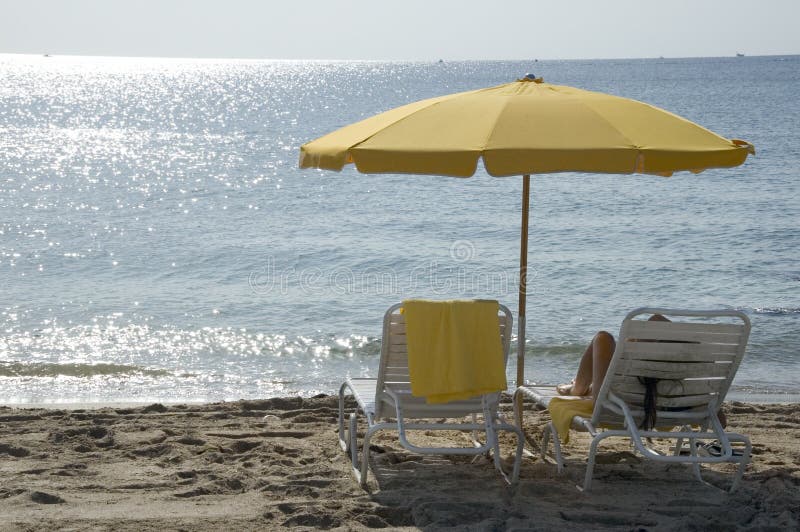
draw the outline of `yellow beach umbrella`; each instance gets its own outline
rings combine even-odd
[[[480,158],[489,174],[495,176],[523,175],[523,183],[518,338],[517,385],[524,381],[525,317],[530,174],[568,172],[671,175],[675,171],[699,172],[708,168],[739,166],[755,149],[746,141],[726,139],[690,121],[656,107],[633,100],[575,88],[544,83],[541,78],[529,75],[512,83],[419,101],[390,110],[345,127],[303,145],[300,152],[300,167],[339,170],[352,162],[361,173],[405,173],[468,177],[474,175]]]

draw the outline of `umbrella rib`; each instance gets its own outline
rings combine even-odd
[[[505,86],[499,84],[498,86],[481,88],[428,99],[431,103],[412,112],[393,122],[389,125],[375,131],[347,148],[347,153],[351,162],[355,163],[352,150],[373,138],[387,128],[411,118],[419,113],[430,109],[443,103],[462,96],[492,91]],[[486,146],[485,142],[480,151],[479,156],[482,160]],[[490,137],[495,128],[493,127],[487,138]],[[415,103],[411,101],[408,105]],[[384,112],[392,111],[390,109]]]
[[[630,138],[613,125],[605,116],[590,105],[579,98],[575,98],[573,95],[564,93],[559,91],[555,91],[561,96],[580,105],[585,109],[592,113],[605,123],[607,124],[609,128],[617,132],[631,148],[636,150],[637,158],[642,154],[642,150],[637,145],[632,142]],[[486,166],[485,156],[489,142],[501,120],[497,120],[489,132],[481,150],[480,157]],[[506,101],[500,114],[504,113],[512,99],[511,97],[505,97]],[[636,173],[636,162],[630,172]],[[648,106],[642,102],[632,100],[641,105]],[[536,172],[528,172],[531,173],[538,173]]]
[[[485,156],[487,148],[490,140],[493,136],[501,120],[495,120],[494,124],[489,131],[481,149],[479,158],[481,159],[485,169],[486,167],[486,163]],[[505,97],[504,100],[505,100],[504,104],[502,108],[498,114],[498,116],[502,115],[506,110],[511,99],[510,97]]]
[[[631,173],[648,173],[645,168],[645,150],[640,146],[631,141],[631,139],[619,129],[613,126],[611,121],[593,107],[588,101],[577,100],[583,107],[597,116],[610,127],[622,136],[632,149],[636,150],[636,158]],[[665,113],[670,115],[679,120],[683,121],[692,126],[703,130],[724,140],[728,140],[723,137],[685,118],[660,108],[638,100],[628,99],[614,95],[614,98],[624,99],[634,102],[644,108],[650,109],[658,113]],[[671,175],[673,172],[669,172],[664,175]],[[638,165],[641,157],[641,167]],[[701,168],[700,172],[706,168]]]
[[[579,99],[575,99],[580,105],[587,109],[602,120],[605,123],[613,130],[620,134],[620,135],[630,147],[636,150],[637,154],[637,159],[642,153],[641,148],[637,145],[624,133],[619,129],[613,125],[611,121],[593,107],[587,102]],[[641,102],[635,101],[641,105],[646,105]],[[632,173],[635,172],[635,165],[632,169]]]

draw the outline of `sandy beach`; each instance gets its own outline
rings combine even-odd
[[[586,439],[577,434],[566,447],[568,463],[565,474],[557,475],[554,466],[537,456],[525,458],[518,488],[508,488],[486,458],[422,457],[405,452],[388,433],[375,440],[374,466],[366,492],[351,477],[348,460],[336,442],[336,397],[321,396],[309,399],[289,398],[209,404],[78,409],[0,408],[0,512],[3,530],[196,530],[343,529],[384,528],[414,530],[693,530],[697,529],[788,530],[800,526],[800,404],[725,404],[731,429],[750,435],[755,453],[739,490],[733,494],[696,482],[687,467],[646,464],[622,440],[609,444],[599,460],[594,491],[585,495],[576,488],[585,470]],[[548,414],[528,409],[524,426],[529,438],[537,439]],[[706,468],[708,481],[726,489],[732,465]],[[503,448],[507,462],[512,448],[507,440]]]

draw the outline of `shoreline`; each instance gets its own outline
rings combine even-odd
[[[325,397],[337,397],[333,392],[329,394],[318,394],[311,396],[294,395],[269,397],[257,399],[241,399],[216,401],[200,400],[153,400],[131,401],[76,401],[54,402],[28,402],[12,403],[0,401],[0,408],[31,409],[76,410],[96,410],[106,408],[140,408],[155,404],[167,406],[229,404],[251,401],[268,401],[272,399],[279,399],[296,398],[309,399]],[[751,393],[732,390],[727,394],[725,403],[739,402],[760,405],[784,405],[800,403],[800,392],[759,392]],[[513,388],[504,393],[510,396],[513,392]],[[541,386],[551,386],[545,384]]]
[[[794,529],[800,525],[800,404],[724,403],[730,430],[749,435],[753,443],[753,458],[738,492],[727,494],[732,464],[704,466],[704,477],[712,486],[695,481],[689,466],[655,464],[636,456],[624,439],[607,439],[598,456],[594,491],[582,494],[577,488],[585,470],[588,442],[584,434],[576,434],[563,448],[567,466],[564,474],[557,474],[554,465],[536,454],[523,459],[520,484],[512,489],[504,484],[488,457],[422,456],[403,451],[392,432],[379,432],[373,440],[372,466],[366,491],[360,488],[351,473],[349,460],[337,443],[338,397],[318,396],[215,403],[122,405],[86,409],[0,408],[0,474],[4,479],[0,500],[5,530],[55,529],[130,530],[239,530],[339,528],[353,530],[382,527],[395,530],[490,529],[630,530],[738,529]],[[524,427],[528,439],[537,439],[550,416],[526,405]],[[463,435],[416,435],[428,443],[463,443]],[[501,440],[501,459],[509,466],[514,440],[508,434]],[[511,406],[506,397],[500,408],[509,419]]]

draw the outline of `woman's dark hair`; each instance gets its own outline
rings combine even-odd
[[[638,377],[639,382],[643,384],[645,388],[645,392],[643,406],[644,416],[640,425],[639,428],[645,430],[650,430],[655,427],[657,416],[656,406],[658,378],[650,377]]]
[[[650,430],[655,427],[657,416],[656,406],[658,378],[650,377],[638,377],[639,382],[645,386],[645,393],[643,405],[644,416],[639,428],[645,430]],[[671,322],[671,320],[661,314],[655,313],[647,321]],[[671,343],[671,340],[661,340],[664,342]]]

